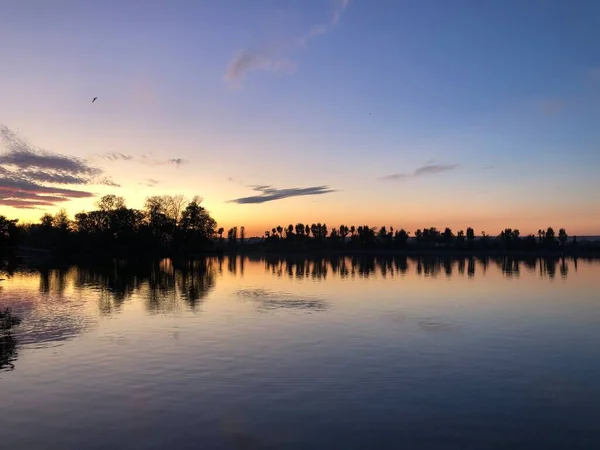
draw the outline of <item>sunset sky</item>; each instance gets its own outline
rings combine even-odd
[[[146,196],[165,194],[200,195],[220,226],[245,225],[249,235],[262,235],[265,229],[296,222],[404,227],[411,231],[424,226],[467,228],[496,235],[503,227],[519,228],[523,235],[551,225],[582,236],[600,233],[600,1],[290,0],[133,1],[21,0],[0,3],[0,215],[36,222],[43,213],[66,208],[71,215],[93,206],[98,197],[109,192],[126,197],[128,206],[142,208]]]

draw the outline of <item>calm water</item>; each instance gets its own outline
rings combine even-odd
[[[600,449],[600,262],[493,259],[438,260],[350,258],[329,260],[224,258],[177,264],[168,260],[140,265],[121,261],[97,267],[7,268],[0,275],[0,307],[10,306],[24,321],[12,335],[17,346],[4,345],[0,378],[0,447],[10,449],[386,449]]]

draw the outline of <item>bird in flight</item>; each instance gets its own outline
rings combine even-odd
[[[98,97],[94,97],[92,101],[93,104],[96,100],[97,98]]]

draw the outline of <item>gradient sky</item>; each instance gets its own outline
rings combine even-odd
[[[142,207],[145,196],[163,194],[199,195],[221,226],[245,225],[250,234],[257,236],[273,226],[299,222],[403,227],[450,226],[456,230],[471,226],[495,235],[504,227],[517,227],[525,234],[546,226],[565,227],[570,234],[600,234],[600,1],[487,1],[305,0],[121,1],[0,1],[0,125],[5,137],[0,136],[0,214],[36,222],[43,212],[65,207],[71,214],[91,208],[99,195],[113,193],[124,196],[131,207]],[[85,167],[74,184],[50,183],[43,173],[64,177],[74,175],[63,161],[74,158]],[[36,209],[14,209],[39,187],[54,199]],[[27,171],[28,158],[42,155],[34,171]],[[44,158],[62,164],[44,168]],[[74,199],[67,189],[85,193]],[[27,195],[13,187],[27,185]]]

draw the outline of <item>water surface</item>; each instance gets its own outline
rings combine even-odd
[[[10,336],[16,346],[4,345],[0,376],[0,447],[24,449],[165,449],[353,449],[376,448],[421,449],[599,449],[600,441],[600,262],[579,260],[353,258],[317,259],[251,259],[239,257],[182,262],[162,261],[139,263],[119,261],[93,266],[6,267],[0,276],[0,307],[10,306],[24,321]]]

